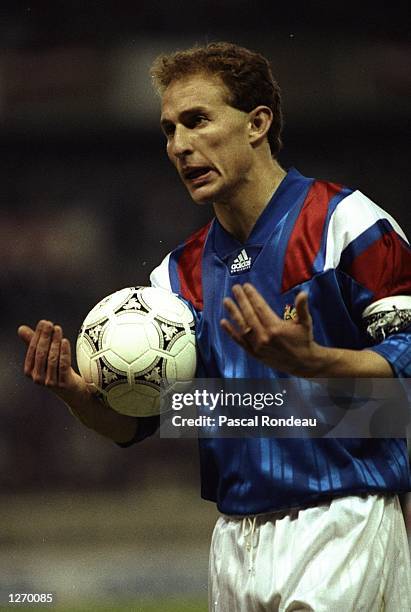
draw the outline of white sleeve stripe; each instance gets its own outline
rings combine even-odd
[[[367,307],[363,312],[362,317],[365,318],[378,313],[383,312],[387,312],[395,309],[398,310],[406,310],[411,309],[411,296],[403,295],[396,295],[383,298],[374,302]]]
[[[350,194],[339,203],[332,215],[329,224],[327,235],[326,250],[324,270],[336,268],[339,264],[342,252],[346,247],[380,219],[387,219],[395,231],[408,243],[408,241],[403,231],[394,218],[358,190]]]
[[[151,272],[150,277],[150,281],[152,286],[162,288],[167,290],[172,291],[169,272],[169,265],[170,253],[168,253],[161,263]]]

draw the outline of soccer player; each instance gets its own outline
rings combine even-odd
[[[151,275],[152,284],[176,291],[190,303],[197,316],[197,337],[201,376],[226,378],[331,377],[406,377],[411,375],[411,249],[396,221],[359,191],[303,176],[295,168],[286,172],[278,162],[282,121],[279,89],[266,59],[259,54],[229,43],[216,43],[157,58],[151,72],[162,99],[161,126],[167,140],[167,153],[195,203],[213,205],[215,218],[169,254]],[[409,490],[410,480],[406,441],[402,439],[351,439],[217,438],[200,440],[202,497],[216,502],[221,514],[213,534],[210,558],[209,607],[214,612],[289,611],[403,611],[411,609],[410,561],[405,529],[397,494]],[[126,446],[155,432],[158,417],[137,420],[103,409],[71,367],[70,346],[60,327],[41,320],[34,331],[23,325],[18,332],[28,345],[24,369],[28,377],[53,389],[86,425]]]

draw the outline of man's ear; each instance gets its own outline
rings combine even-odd
[[[251,144],[258,144],[266,137],[273,120],[273,113],[269,107],[261,105],[252,110],[249,114],[249,139]]]

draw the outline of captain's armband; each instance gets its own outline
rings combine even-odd
[[[373,303],[365,309],[362,316],[367,333],[376,343],[381,342],[390,335],[400,332],[411,326],[411,296],[399,295],[401,296],[393,296],[381,299]]]

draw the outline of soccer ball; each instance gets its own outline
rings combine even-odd
[[[77,362],[81,375],[97,392],[104,402],[119,413],[131,416],[150,416],[160,413],[160,385],[179,385],[178,381],[189,381],[194,377],[196,368],[196,352],[193,314],[185,303],[174,294],[164,289],[138,286],[122,289],[104,298],[86,316],[79,333],[76,346]]]

